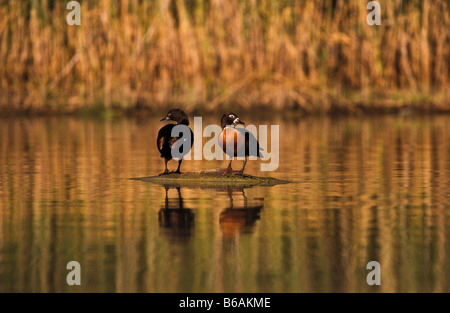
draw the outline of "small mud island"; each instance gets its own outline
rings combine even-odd
[[[212,169],[208,170],[204,170],[182,173],[181,174],[173,173],[155,176],[138,178],[133,178],[133,180],[137,180],[175,187],[181,187],[185,186],[196,187],[241,187],[264,186],[272,186],[280,184],[287,184],[292,181],[286,180],[282,180],[270,177],[259,177],[245,174],[241,175],[235,175],[231,174],[223,175],[220,169]]]

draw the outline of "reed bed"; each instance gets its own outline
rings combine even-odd
[[[304,112],[324,112],[374,110],[395,110],[406,107],[428,110],[450,110],[450,2],[445,0],[381,0],[381,26],[369,26],[366,22],[368,1],[350,0],[295,1],[291,0],[168,0],[150,1],[128,0],[97,0],[81,1],[81,26],[69,26],[66,22],[68,1],[44,0],[1,0],[0,8],[0,111],[43,112],[74,112],[82,110],[108,110],[127,111],[139,109],[165,110],[169,105],[181,105],[188,111],[236,107],[243,109],[297,109]]]

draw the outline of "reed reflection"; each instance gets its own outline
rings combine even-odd
[[[166,230],[165,234],[175,239],[189,238],[191,234],[194,227],[195,216],[191,209],[184,207],[183,197],[181,195],[181,187],[176,187],[164,186],[165,192],[165,204],[158,213],[158,218],[160,227]],[[177,190],[178,197],[170,199],[168,195],[170,189],[172,188]]]

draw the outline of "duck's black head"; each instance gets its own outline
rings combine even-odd
[[[189,119],[186,113],[183,111],[179,109],[172,109],[167,113],[165,118],[161,119],[161,121],[174,121],[178,124],[189,125]]]
[[[241,121],[237,115],[237,114],[230,112],[228,112],[224,114],[221,119],[221,127],[223,128],[228,125],[239,124],[245,124],[245,123]]]

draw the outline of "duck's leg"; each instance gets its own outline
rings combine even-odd
[[[241,170],[239,171],[234,171],[233,174],[238,175],[242,175],[244,171],[247,161],[247,157],[245,157],[243,166]]]
[[[168,209],[169,207],[169,202],[168,193],[169,187],[165,187],[165,209]]]
[[[221,171],[222,174],[224,175],[229,173],[233,171],[231,167],[231,164],[232,160],[231,158],[229,164],[227,168]]]
[[[228,194],[230,201],[230,208],[233,209],[233,202],[232,193],[232,189],[228,189]]]
[[[178,191],[179,203],[179,209],[183,209],[183,199],[181,195],[180,187],[176,187],[177,191]]]
[[[166,158],[164,159],[165,163],[165,171],[164,172],[159,175],[162,175],[169,174],[170,173],[167,167],[168,160]]]
[[[180,159],[178,164],[178,168],[177,169],[174,173],[180,174],[181,172],[180,173],[180,168],[182,161],[182,159]]]

